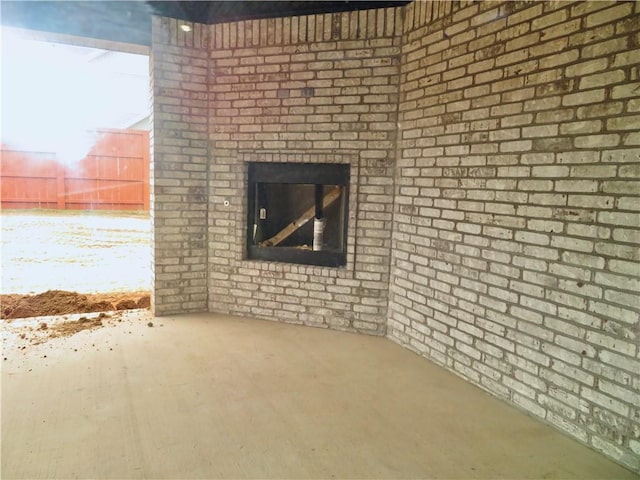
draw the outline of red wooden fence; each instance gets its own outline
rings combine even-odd
[[[0,145],[0,201],[3,208],[105,209],[110,210],[149,210],[149,132],[138,130],[98,130],[97,141],[86,156],[78,162],[67,164],[60,162],[54,153],[17,151],[8,145]]]

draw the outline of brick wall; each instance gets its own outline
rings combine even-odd
[[[240,314],[295,323],[382,334],[386,328],[392,217],[400,48],[400,9],[380,9],[368,11],[249,21],[211,26],[210,79],[209,93],[212,157],[210,165],[209,242],[209,311]],[[347,268],[332,268],[246,260],[246,206],[248,161],[347,163],[351,165]]]
[[[454,372],[634,470],[640,471],[640,348],[639,259],[640,71],[640,4],[629,2],[417,2],[403,8],[240,22],[203,27],[196,25],[192,34],[182,34],[174,20],[154,19],[153,67],[154,107],[152,198],[155,244],[154,300],[156,313],[209,310],[318,326],[382,334]],[[347,267],[337,269],[245,260],[246,170],[249,161],[350,163],[351,173]]]
[[[207,180],[209,155],[208,140],[207,90],[208,60],[208,28],[194,23],[191,32],[182,32],[176,19],[153,17],[153,43],[151,51],[152,113],[151,151],[152,155],[151,180],[151,211],[153,240],[152,307],[156,315],[184,312],[207,311]]]
[[[421,21],[436,10],[436,4],[415,3],[407,7],[402,52],[399,155],[397,166],[389,327],[387,336],[558,428],[634,470],[640,471],[639,253],[640,163],[640,4],[631,2],[481,2],[468,4],[436,21]]]

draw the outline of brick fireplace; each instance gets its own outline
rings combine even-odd
[[[380,247],[367,251],[367,245],[384,243],[378,237],[366,238],[370,204],[361,193],[363,174],[366,182],[368,168],[361,168],[362,159],[355,152],[330,153],[248,151],[241,151],[224,158],[218,157],[218,168],[226,165],[225,169],[236,181],[228,183],[219,176],[212,180],[212,191],[219,194],[211,196],[209,243],[212,278],[210,284],[210,309],[217,311],[279,319],[289,322],[346,329],[365,330],[376,334],[384,331],[381,314],[384,306],[380,296],[385,295],[383,283],[388,273],[388,264],[379,261]],[[294,169],[303,171],[324,166],[346,168],[348,183],[345,187],[345,251],[345,261],[326,265],[305,264],[305,260],[300,258],[278,259],[251,258],[247,243],[253,226],[248,223],[256,217],[248,202],[249,172],[251,165],[273,165],[279,169],[288,165]],[[305,251],[310,256],[331,252]],[[338,183],[335,178],[327,178],[326,183]],[[385,246],[384,253],[389,254]]]
[[[380,10],[250,22],[237,27],[230,24],[210,26],[210,37],[201,44],[209,44],[209,82],[206,90],[209,108],[209,145],[211,156],[208,173],[209,194],[207,240],[208,310],[367,333],[384,334],[386,326],[391,238],[398,97],[400,9]],[[341,240],[342,257],[326,262],[286,262],[252,257],[248,239],[253,233],[248,217],[252,213],[247,198],[249,166],[253,163],[267,164],[342,165],[348,169],[348,185],[344,185],[344,234]],[[375,23],[385,26],[371,38]],[[307,252],[316,258],[327,253]]]

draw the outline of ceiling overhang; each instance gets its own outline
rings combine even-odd
[[[390,1],[259,1],[25,1],[3,0],[0,4],[2,24],[7,26],[39,31],[141,45],[151,45],[151,16],[158,15],[193,22],[208,24],[250,19],[315,14],[406,5],[410,0]]]

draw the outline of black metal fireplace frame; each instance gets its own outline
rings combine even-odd
[[[350,168],[350,164],[326,163],[294,163],[264,162],[248,162],[247,202],[246,241],[248,259],[331,267],[344,267],[347,262],[347,244]],[[346,211],[343,217],[342,228],[342,243],[340,251],[315,251],[303,250],[292,247],[276,247],[258,246],[252,244],[253,225],[256,213],[254,196],[256,189],[256,185],[266,183],[289,184],[339,185],[343,187],[343,200]]]

